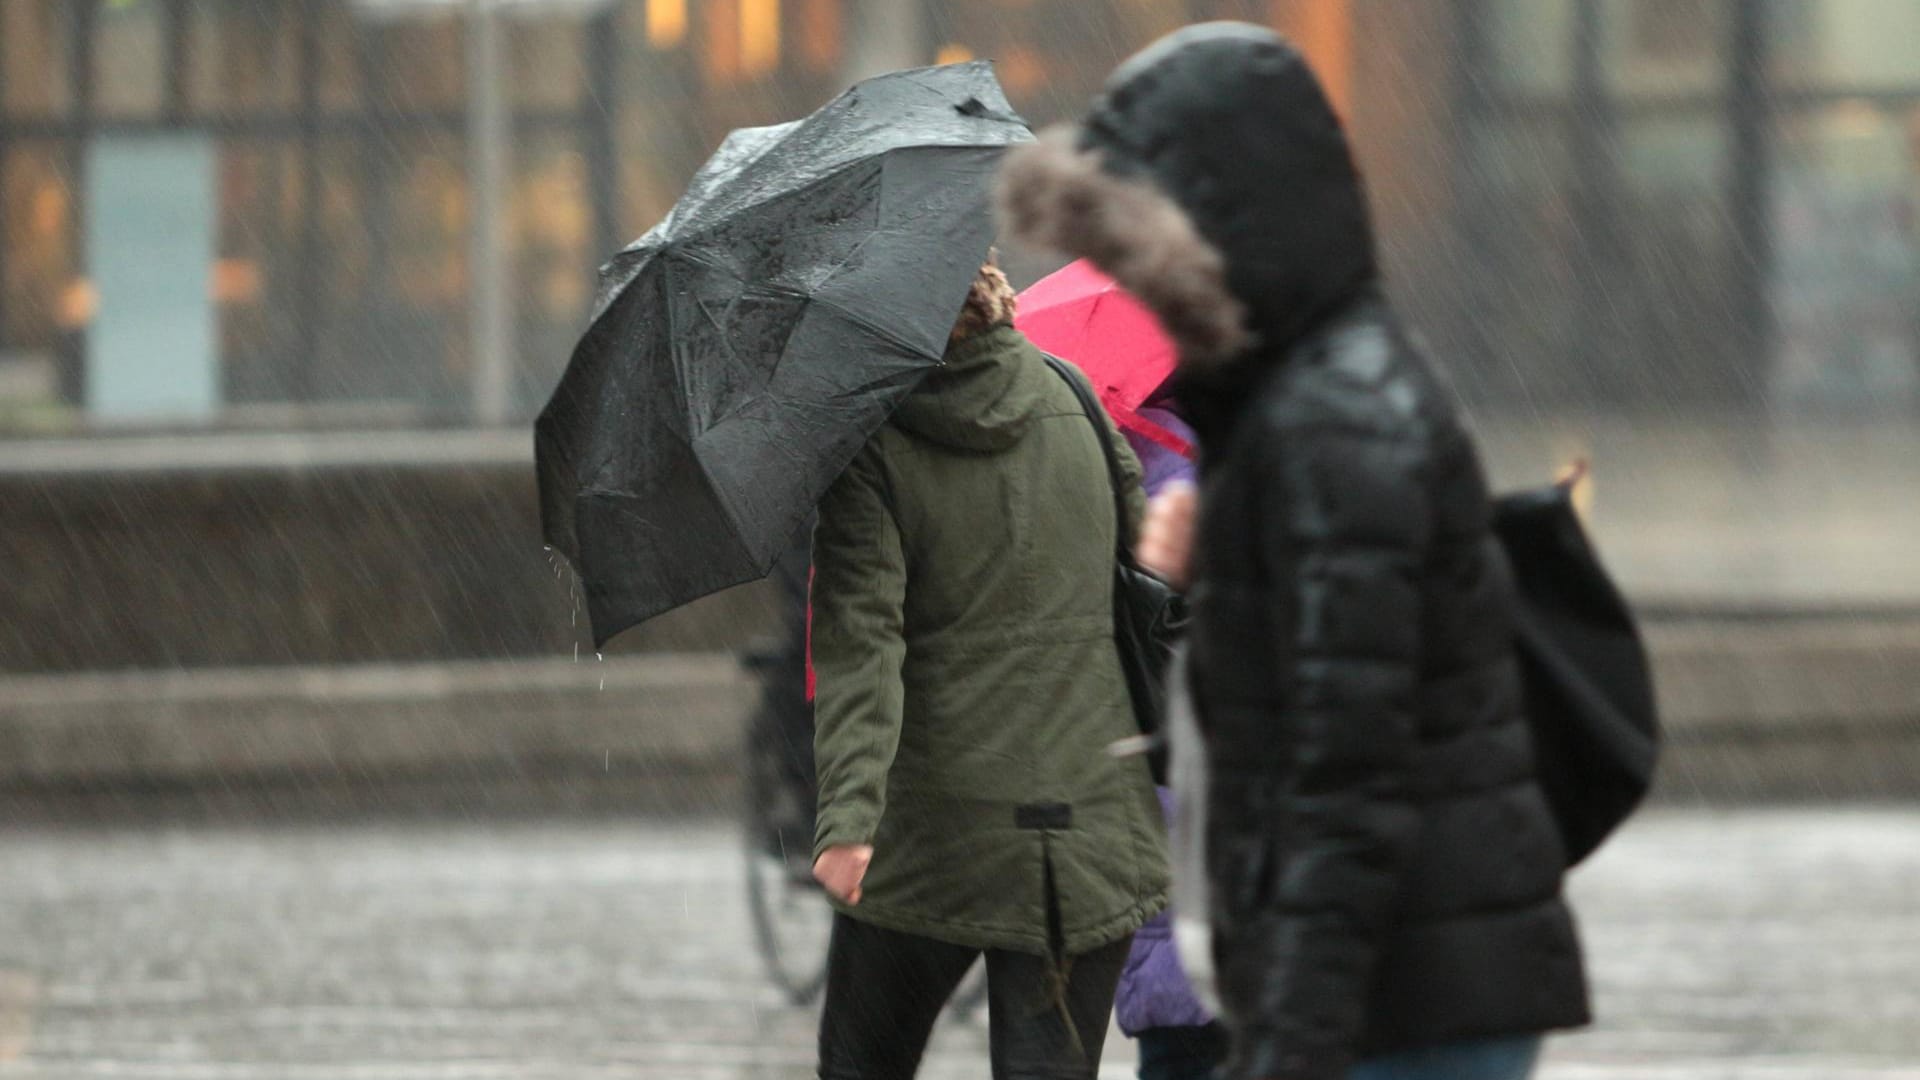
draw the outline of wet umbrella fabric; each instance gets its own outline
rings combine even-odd
[[[1141,415],[1138,410],[1160,392],[1177,364],[1177,348],[1148,309],[1107,275],[1083,258],[1038,281],[1020,294],[1016,326],[1042,350],[1070,361],[1089,377],[1109,415],[1122,427],[1184,456],[1192,456],[1192,447],[1181,436]]]
[[[991,186],[1004,147],[1032,139],[984,61],[888,74],[865,81],[805,120],[730,134],[665,220],[604,267],[593,319],[535,428],[544,535],[579,572],[597,644],[645,619],[722,588],[764,577],[826,488],[926,371],[939,363],[955,318],[992,240]]]

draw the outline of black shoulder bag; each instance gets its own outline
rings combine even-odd
[[[1538,779],[1560,827],[1570,866],[1583,860],[1635,809],[1652,784],[1659,748],[1660,730],[1651,670],[1633,616],[1587,538],[1564,485],[1504,495],[1494,503],[1493,530],[1512,568],[1516,594],[1516,640],[1526,711],[1534,741]]]
[[[1116,545],[1113,595],[1115,639],[1141,736],[1136,750],[1146,753],[1155,784],[1165,786],[1167,778],[1167,753],[1162,725],[1167,699],[1166,676],[1175,645],[1187,621],[1184,600],[1170,585],[1140,568],[1127,544],[1128,527],[1123,474],[1113,448],[1103,408],[1077,374],[1061,360],[1049,355],[1045,361],[1072,389],[1092,427],[1105,459],[1116,512]]]

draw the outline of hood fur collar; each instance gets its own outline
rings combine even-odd
[[[1043,131],[1037,142],[1014,148],[1007,156],[999,184],[999,209],[1009,230],[1024,241],[1092,261],[1155,312],[1180,349],[1183,361],[1201,365],[1223,362],[1252,345],[1244,307],[1228,289],[1224,256],[1201,236],[1184,209],[1146,180],[1117,177],[1103,169],[1098,151],[1076,149],[1076,129],[1064,126]]]

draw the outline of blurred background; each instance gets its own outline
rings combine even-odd
[[[0,0],[0,809],[22,829],[0,846],[0,939],[0,1076],[77,1076],[82,1053],[39,1073],[7,1018],[105,991],[56,992],[49,970],[118,938],[67,920],[75,894],[119,919],[116,867],[138,865],[180,919],[254,874],[292,911],[332,894],[309,877],[362,844],[315,831],[291,848],[248,834],[91,832],[79,855],[43,826],[185,820],[205,825],[370,815],[671,812],[681,831],[519,833],[528,863],[463,832],[416,866],[407,840],[379,832],[360,868],[394,888],[504,890],[525,865],[572,889],[624,881],[592,854],[612,834],[680,901],[732,873],[713,861],[735,803],[756,682],[737,657],[777,630],[765,588],[737,589],[635,630],[595,657],[569,572],[540,546],[530,423],[564,366],[593,296],[595,266],[658,220],[726,130],[803,115],[858,78],[892,68],[991,57],[1016,106],[1037,126],[1078,116],[1114,63],[1167,30],[1198,19],[1241,18],[1276,26],[1302,45],[1349,122],[1370,184],[1392,289],[1459,391],[1499,487],[1538,483],[1576,457],[1593,461],[1580,501],[1605,555],[1645,617],[1670,733],[1653,833],[1597,891],[1601,923],[1645,960],[1607,976],[1654,1016],[1651,1041],[1605,1044],[1582,1069],[1804,1039],[1809,1027],[1777,997],[1713,997],[1691,973],[1661,967],[1677,928],[1710,924],[1727,856],[1829,855],[1843,865],[1820,880],[1853,897],[1912,895],[1912,798],[1920,781],[1920,16],[1906,0]],[[1883,1056],[1858,1067],[1912,1050],[1845,993],[1819,1005],[1805,987],[1794,1000],[1824,1018],[1814,1045]],[[103,960],[84,985],[134,985],[133,1015],[192,981],[185,951],[130,972]],[[1822,950],[1867,926],[1835,900],[1760,890],[1778,931],[1825,913]],[[696,953],[555,992],[646,1002],[652,979],[721,963]],[[1913,932],[1880,908],[1871,937],[1892,950],[1828,972],[1835,986],[1874,985],[1867,968],[1920,957]],[[467,911],[445,943],[526,913],[504,902]],[[1057,265],[1046,252],[1007,251],[1020,285]],[[381,948],[346,902],[335,938]],[[214,886],[199,876],[206,851],[240,851]],[[1806,808],[1871,802],[1869,823]],[[1814,864],[1786,859],[1777,880],[1808,882]],[[1680,882],[1666,856],[1696,865],[1702,877]],[[1855,1075],[1826,1059],[1806,1075]],[[42,953],[5,951],[39,933]],[[580,915],[562,903],[532,922]]]
[[[74,675],[34,693],[112,701],[233,681],[281,694],[287,668],[324,682],[395,664],[401,681],[443,678],[446,663],[573,660],[584,639],[569,575],[538,546],[528,430],[585,320],[598,264],[658,220],[727,129],[805,114],[860,76],[902,66],[989,56],[1017,105],[1037,126],[1077,116],[1116,61],[1174,26],[1209,17],[1269,22],[1301,43],[1349,120],[1370,182],[1392,287],[1459,390],[1502,487],[1538,482],[1575,457],[1594,461],[1582,502],[1617,574],[1658,627],[1671,695],[1753,699],[1790,711],[1904,716],[1909,688],[1861,682],[1894,677],[1920,595],[1920,485],[1920,4],[1907,0],[247,0],[0,0],[0,565],[32,569],[0,576],[0,673]],[[616,659],[726,656],[769,628],[765,590],[744,589],[657,621],[615,642]],[[120,736],[61,741],[70,753],[96,745],[148,781],[188,775],[191,758],[258,736],[244,716],[217,739],[166,729],[142,711],[142,760]],[[1736,673],[1698,668],[1760,647],[1840,649],[1850,674],[1753,661]],[[53,758],[0,754],[0,770],[67,776]],[[1055,265],[1046,252],[1006,253],[1022,285]],[[371,761],[437,741],[396,734],[391,751],[343,747]],[[603,671],[552,669],[557,684],[598,686]],[[1867,788],[1905,777],[1874,756]]]

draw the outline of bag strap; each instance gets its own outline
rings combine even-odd
[[[1089,387],[1065,361],[1051,354],[1042,352],[1047,365],[1068,384],[1079,403],[1083,414],[1093,428],[1107,466],[1110,488],[1114,502],[1116,523],[1116,556],[1123,565],[1134,569],[1135,563],[1126,541],[1128,527],[1124,491],[1125,479],[1104,418],[1106,414]]]

